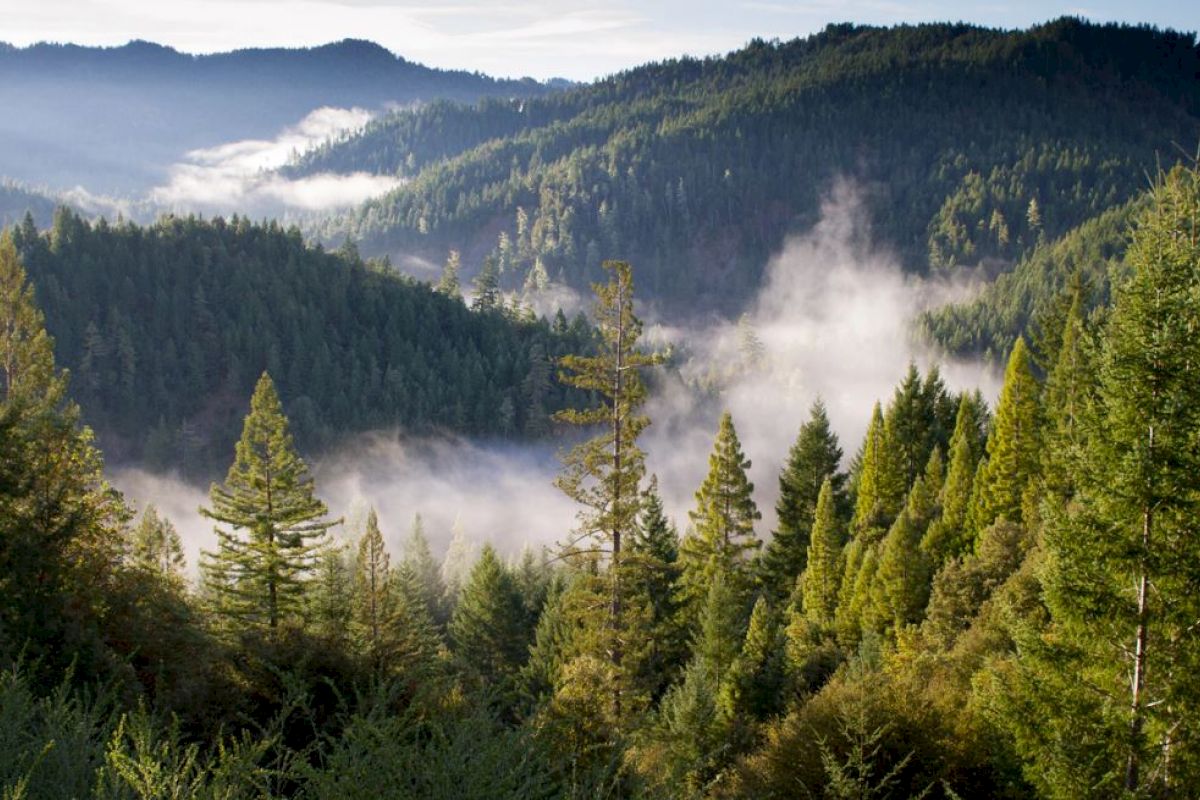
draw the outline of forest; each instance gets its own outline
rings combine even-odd
[[[349,234],[371,255],[414,253],[439,263],[451,249],[461,252],[469,275],[493,265],[510,287],[549,279],[584,291],[610,253],[636,262],[644,295],[679,315],[713,308],[733,316],[762,281],[764,265],[790,236],[812,227],[828,184],[847,179],[863,186],[876,239],[894,249],[912,273],[954,274],[976,266],[991,277],[1106,211],[1124,205],[1145,190],[1147,175],[1193,155],[1200,136],[1200,53],[1191,37],[1173,32],[1064,18],[1025,30],[1001,31],[961,24],[876,27],[834,24],[814,36],[786,41],[756,41],[723,57],[670,59],[541,97],[480,100],[474,107],[442,102],[378,117],[365,128],[298,156],[283,172],[290,177],[362,171],[403,177],[406,183],[352,212],[314,223],[309,229],[334,246]]]
[[[723,414],[687,520],[671,520],[646,465],[647,387],[668,358],[646,346],[635,308],[637,264],[605,260],[588,320],[576,326],[530,320],[507,308],[466,308],[451,281],[432,289],[399,280],[353,253],[306,249],[298,233],[248,222],[167,219],[152,227],[92,225],[62,214],[47,236],[26,223],[0,237],[0,780],[4,797],[945,798],[1188,797],[1200,783],[1199,696],[1200,551],[1195,533],[1200,487],[1200,171],[1193,164],[1164,171],[1122,214],[1078,230],[1053,258],[1036,252],[1011,280],[1052,295],[1035,322],[1015,319],[999,398],[948,390],[937,368],[911,366],[891,396],[860,410],[869,423],[862,442],[839,442],[818,398],[778,471],[777,525],[764,531],[735,418]],[[289,332],[260,327],[254,309],[228,316],[215,276],[225,258],[245,265],[230,280],[269,280],[253,265],[269,253],[284,304],[289,281],[317,280],[366,315],[380,294],[407,313],[455,321],[451,349],[496,336],[506,352],[554,365],[557,387],[539,413],[569,436],[557,485],[580,509],[556,547],[510,559],[486,543],[472,559],[460,540],[439,564],[420,523],[369,515],[351,537],[340,536],[299,447],[304,418],[346,420],[364,412],[352,365],[371,362],[371,344],[349,336],[325,387],[289,374]],[[198,400],[220,386],[241,422],[202,510],[217,535],[189,581],[177,528],[151,505],[135,510],[105,482],[103,456],[87,419],[120,418],[121,369],[157,357],[132,342],[148,336],[166,359],[172,314],[141,318],[106,293],[153,279],[148,258],[195,277],[163,295],[164,308],[211,305],[213,337],[261,336],[262,357],[225,376],[184,364],[207,353],[197,336],[175,338],[177,369],[191,370]],[[1103,292],[1083,270],[1048,278],[1051,266],[1115,257],[1102,236],[1111,224],[1124,240]],[[100,326],[59,318],[62,298],[78,291],[123,311]],[[113,249],[130,271],[104,288],[68,267]],[[532,361],[514,361],[489,391],[514,391]],[[1024,289],[992,289],[995,308]],[[68,375],[57,354],[80,365]]]

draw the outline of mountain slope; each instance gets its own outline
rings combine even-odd
[[[864,190],[879,239],[895,248],[910,270],[983,263],[998,269],[1138,192],[1156,162],[1168,163],[1200,142],[1200,52],[1193,37],[1146,28],[1101,26],[1065,19],[1025,31],[1003,32],[962,25],[928,25],[883,29],[836,25],[811,38],[782,43],[757,42],[722,59],[665,61],[553,96],[517,102],[485,101],[467,109],[438,105],[377,121],[364,132],[300,158],[289,173],[365,170],[406,175],[409,183],[318,231],[333,242],[356,235],[366,252],[414,255],[440,261],[450,248],[462,249],[475,267],[491,254],[516,283],[538,260],[548,274],[580,287],[595,278],[601,258],[633,259],[648,292],[675,307],[735,309],[757,287],[764,264],[788,234],[809,228],[831,183],[848,177]]]
[[[445,98],[470,102],[485,96],[511,97],[544,94],[548,87],[533,81],[495,80],[478,74],[434,69],[407,61],[370,42],[348,40],[320,47],[301,49],[255,49],[196,56],[139,40],[114,49],[44,44],[23,48],[0,44],[0,103],[7,111],[0,123],[0,174],[29,182],[70,188],[81,183],[93,191],[133,191],[145,188],[161,178],[163,168],[189,150],[239,140],[272,136],[320,106],[379,108]]]
[[[389,428],[417,432],[441,430],[481,436],[544,433],[549,413],[581,398],[554,382],[552,358],[590,346],[590,328],[580,319],[569,326],[561,317],[552,325],[496,311],[476,312],[430,288],[365,264],[353,252],[329,253],[306,245],[297,230],[233,219],[164,218],[153,226],[89,224],[70,212],[60,210],[50,231],[39,233],[29,220],[13,232],[56,344],[56,359],[73,372],[73,389],[112,460],[144,459],[151,464],[180,466],[201,476],[227,459],[253,384],[265,368],[275,377],[301,447],[319,448],[350,432]]]

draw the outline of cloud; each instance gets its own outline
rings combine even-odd
[[[859,445],[875,400],[887,401],[912,360],[926,367],[939,359],[910,336],[910,322],[922,308],[966,295],[971,285],[928,281],[905,275],[892,255],[871,246],[866,216],[851,184],[840,184],[831,191],[818,224],[808,235],[791,240],[767,267],[765,284],[742,322],[722,320],[706,325],[649,324],[645,341],[683,353],[677,372],[660,376],[645,409],[653,421],[642,440],[649,470],[657,474],[668,510],[684,529],[694,493],[704,477],[720,411],[730,409],[752,469],[756,500],[764,516],[757,533],[765,540],[773,527],[778,472],[814,398],[822,396],[848,461]],[[318,489],[334,515],[361,515],[367,504],[376,508],[392,552],[396,554],[416,512],[422,515],[435,552],[443,552],[456,519],[471,539],[491,541],[512,557],[526,545],[554,545],[574,529],[576,509],[552,484],[559,467],[554,445],[473,442],[459,438],[428,439],[381,433],[348,438],[343,447],[313,463]],[[116,472],[113,483],[140,502],[154,501],[183,531],[191,564],[200,547],[213,547],[211,528],[194,510],[206,500],[200,490],[134,470]],[[981,388],[990,400],[997,396],[1001,379],[991,368],[972,362],[941,363],[943,377],[952,389]],[[743,351],[748,331],[762,343],[762,361],[749,365]]]
[[[291,158],[343,133],[361,129],[372,117],[371,112],[359,108],[347,109],[324,107],[315,110],[271,140],[245,140],[192,151],[186,154],[184,161],[168,168],[168,183],[150,190],[149,198],[153,203],[176,210],[227,213],[273,214],[288,211],[314,212],[352,206],[391,190],[401,183],[399,178],[359,172],[348,174],[323,173],[292,180],[275,171]]]

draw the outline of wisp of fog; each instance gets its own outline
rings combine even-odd
[[[665,321],[647,325],[645,340],[650,347],[673,347],[686,355],[656,380],[646,410],[653,422],[641,441],[669,511],[683,531],[694,492],[704,478],[720,412],[730,410],[748,458],[763,519],[757,530],[766,539],[773,527],[778,471],[815,398],[823,398],[848,461],[859,446],[875,400],[887,402],[911,360],[926,369],[936,363],[951,390],[980,388],[990,400],[999,392],[1000,376],[981,362],[944,362],[912,337],[911,322],[922,309],[964,296],[969,285],[906,276],[892,255],[871,245],[867,215],[852,185],[839,182],[825,201],[819,223],[808,234],[791,240],[769,264],[764,285],[742,319],[701,326],[673,326]],[[444,551],[456,524],[474,541],[490,541],[508,555],[562,541],[575,525],[575,507],[552,484],[559,467],[553,443],[490,443],[451,438],[418,438],[380,432],[350,438],[344,446],[312,463],[318,490],[334,516],[360,517],[365,507],[376,507],[387,542],[396,553],[419,513],[435,553]],[[196,511],[207,499],[205,490],[140,470],[126,469],[114,473],[114,484],[139,506],[152,502],[179,527],[193,574],[200,549],[216,545],[211,526]]]

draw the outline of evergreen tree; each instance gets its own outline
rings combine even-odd
[[[389,596],[392,606],[383,643],[387,661],[383,665],[386,672],[403,676],[414,685],[419,686],[439,674],[442,664],[443,640],[427,608],[424,583],[410,561],[405,561],[391,571],[391,587]]]
[[[982,442],[983,408],[981,399],[964,393],[960,401],[954,432],[950,442],[950,459],[940,497],[941,513],[930,525],[922,541],[921,548],[935,568],[968,549],[971,541],[967,529],[967,520],[975,477],[983,450]]]
[[[560,684],[560,679],[564,668],[576,651],[575,622],[570,611],[572,604],[568,594],[571,590],[566,580],[557,575],[549,585],[545,602],[537,623],[527,662],[521,669],[520,675],[523,693],[532,704],[539,705],[549,700]]]
[[[865,535],[873,539],[880,537],[901,510],[906,489],[903,467],[897,450],[892,447],[892,443],[880,404],[876,402],[861,451],[861,459],[858,474],[855,507],[852,526],[855,536]]]
[[[472,303],[472,309],[479,311],[498,311],[502,309],[503,299],[499,285],[499,274],[497,262],[493,255],[488,255],[484,260],[482,269],[477,275],[473,283],[474,296]]]
[[[354,598],[354,574],[348,559],[348,547],[340,543],[328,542],[316,556],[312,575],[305,587],[305,600],[307,620],[315,632],[326,639],[332,649],[349,652],[351,640],[350,634],[353,624]]]
[[[461,286],[459,274],[461,269],[461,257],[459,251],[451,250],[444,265],[439,281],[435,289],[437,292],[453,299],[462,300]]]
[[[475,561],[474,546],[467,538],[460,518],[456,518],[452,528],[452,536],[440,569],[441,577],[446,590],[446,605],[452,610],[455,605]]]
[[[1200,506],[1200,451],[1196,446],[1200,420],[1200,270],[1200,171],[1177,169],[1157,181],[1150,204],[1136,226],[1128,256],[1135,273],[1118,292],[1102,350],[1098,399],[1085,413],[1082,457],[1072,460],[1074,500],[1049,518],[1044,535],[1050,555],[1045,594],[1052,625],[1046,640],[1054,646],[1033,649],[1022,675],[1035,696],[1040,719],[1014,714],[1017,739],[1031,762],[1030,777],[1048,795],[1175,796],[1189,793],[1200,778],[1200,749],[1188,729],[1200,710],[1194,677],[1200,667],[1200,641],[1195,634],[1200,605],[1195,581],[1200,572],[1200,547],[1194,529]]]
[[[786,645],[778,614],[761,595],[754,606],[740,652],[733,661],[722,701],[724,712],[729,718],[743,722],[747,720],[761,721],[778,714],[783,710],[787,678]]]
[[[392,592],[390,560],[379,526],[376,512],[373,507],[368,514],[365,532],[359,541],[354,573],[354,598],[353,621],[355,636],[360,648],[376,671],[380,670],[386,659],[387,629],[394,613]]]
[[[807,565],[801,582],[803,615],[810,623],[820,629],[827,630],[832,627],[843,570],[844,533],[836,514],[833,484],[830,478],[825,479],[818,498],[811,539],[808,548]]]
[[[647,394],[639,371],[661,362],[657,356],[645,354],[636,348],[642,325],[634,313],[632,268],[627,262],[606,261],[603,266],[612,275],[609,283],[593,285],[597,299],[593,318],[600,338],[596,356],[568,355],[561,360],[561,382],[599,396],[601,404],[591,409],[560,412],[558,419],[575,425],[604,426],[603,432],[571,449],[564,459],[564,470],[555,483],[582,507],[577,538],[564,548],[570,555],[582,541],[591,540],[594,550],[608,553],[608,612],[600,647],[613,666],[615,684],[611,690],[614,719],[622,719],[621,691],[629,676],[622,666],[626,632],[623,587],[625,572],[622,538],[633,533],[641,504],[640,483],[644,473],[644,455],[637,445],[637,438],[650,422],[639,410]]]
[[[838,516],[846,504],[844,485],[846,478],[839,470],[842,454],[836,435],[832,432],[823,402],[819,399],[812,404],[809,420],[802,425],[798,436],[789,453],[787,462],[779,478],[780,494],[776,506],[778,523],[773,538],[765,547],[759,565],[759,582],[777,604],[784,602],[793,590],[797,576],[804,572],[820,491],[827,480],[831,484],[831,513]]]
[[[443,581],[441,569],[431,553],[420,514],[415,514],[410,534],[403,547],[403,563],[416,577],[421,596],[430,617],[439,628],[443,628],[448,621],[449,613],[446,604],[447,590]]]
[[[643,631],[645,659],[639,671],[642,690],[652,699],[657,699],[672,681],[679,667],[687,658],[687,629],[681,617],[677,598],[680,569],[678,561],[679,538],[674,526],[667,518],[657,488],[657,479],[653,476],[644,495],[643,508],[628,551],[629,592],[639,606],[645,608],[648,618]]]
[[[449,625],[450,642],[455,656],[482,686],[497,692],[503,702],[511,701],[517,674],[526,659],[529,640],[526,625],[526,614],[518,587],[490,544],[485,544],[463,589]]]
[[[304,581],[309,577],[324,544],[326,531],[339,521],[328,521],[326,505],[314,496],[314,483],[302,458],[296,453],[277,393],[269,376],[265,372],[258,382],[231,467],[224,485],[213,484],[210,494],[211,508],[201,508],[201,514],[231,529],[217,528],[218,551],[205,553],[205,575],[214,603],[214,613],[243,627],[265,627],[271,630],[299,614],[303,601]]]
[[[753,500],[753,485],[745,475],[751,464],[742,451],[730,414],[726,411],[722,416],[709,463],[709,472],[695,495],[696,509],[689,514],[694,528],[682,542],[680,558],[682,567],[681,597],[693,616],[707,594],[715,576],[721,575],[738,603],[744,601],[750,589],[749,557],[761,544],[754,532],[754,523],[762,517]]]
[[[1002,518],[1015,522],[1022,522],[1022,502],[1026,488],[1039,473],[1040,455],[1040,390],[1032,371],[1029,355],[1023,339],[1018,338],[1009,359],[1004,383],[987,445],[987,456],[973,490],[974,496],[968,518],[968,527],[973,536],[996,520]]]
[[[124,542],[123,529],[129,513],[102,477],[103,459],[93,445],[91,431],[79,425],[79,408],[66,399],[67,377],[55,367],[53,346],[9,232],[0,234],[0,637],[13,653],[24,646],[27,657],[45,659],[46,667],[66,668],[73,643],[100,621],[111,600],[105,596]]]
[[[159,515],[156,507],[149,503],[143,511],[141,518],[131,534],[130,545],[130,555],[135,565],[166,577],[182,579],[185,563],[181,539],[175,527],[168,518]]]

